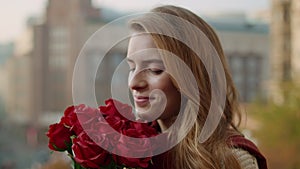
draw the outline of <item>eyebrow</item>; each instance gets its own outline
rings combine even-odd
[[[142,63],[143,64],[147,65],[151,63],[156,63],[163,64],[163,61],[159,59],[151,59],[147,60],[143,60]],[[127,62],[133,63],[135,62],[131,59],[128,59],[127,57]]]

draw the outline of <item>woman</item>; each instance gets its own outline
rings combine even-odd
[[[132,93],[138,117],[142,119],[151,121],[157,118],[161,131],[169,133],[170,140],[175,138],[176,145],[166,153],[156,157],[160,159],[168,159],[161,163],[154,159],[154,168],[197,169],[211,169],[266,168],[266,162],[253,143],[243,137],[237,129],[240,121],[240,111],[238,107],[237,94],[231,78],[221,45],[216,34],[210,26],[198,16],[183,8],[172,6],[161,6],[142,16],[134,19],[130,22],[130,26],[133,31],[128,48],[127,60],[130,68],[129,81],[129,87]],[[179,123],[175,123],[178,118]]]

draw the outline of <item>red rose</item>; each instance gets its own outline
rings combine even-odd
[[[92,140],[104,149],[110,152],[112,152],[113,147],[111,146],[117,144],[120,137],[120,134],[117,132],[103,119],[104,120],[101,120],[96,123],[95,122],[94,128],[90,129],[91,130],[86,130],[86,132]]]
[[[71,143],[71,139],[72,133],[69,128],[65,127],[64,125],[59,123],[58,125],[57,123],[49,126],[49,129],[46,135],[49,137],[49,142],[48,147],[53,150],[58,151],[64,151],[68,149],[68,147]]]
[[[107,104],[98,108],[92,108],[82,104],[77,106],[71,106],[66,109],[63,116],[58,124],[51,125],[47,135],[49,138],[49,148],[53,150],[60,151],[68,150],[75,162],[83,167],[92,169],[105,167],[110,164],[116,163],[117,165],[129,167],[138,167],[147,168],[152,157],[145,157],[146,156],[152,156],[152,152],[159,148],[154,138],[149,138],[157,135],[158,123],[142,123],[131,121],[135,119],[135,117],[130,106],[112,99],[110,99],[104,102]],[[111,152],[129,157],[140,156],[144,157],[146,158],[127,158],[116,155],[112,155]],[[76,137],[71,141],[71,136]],[[111,161],[113,157],[115,161]],[[71,148],[73,153],[71,153],[70,149]]]
[[[75,107],[75,111],[77,116],[77,118],[79,121],[79,122],[85,131],[86,130],[90,129],[95,128],[94,126],[99,120],[103,119],[98,108],[92,108],[84,105],[80,105]]]
[[[121,136],[118,144],[116,145],[115,150],[116,152],[130,156],[148,156],[152,153],[154,149],[156,149],[158,144],[151,142],[151,139],[147,139],[150,137],[155,136],[158,134],[156,130],[151,126],[145,123],[143,123],[131,122],[127,128],[123,129],[122,132],[123,136]],[[117,164],[125,165],[131,167],[141,167],[145,168],[148,167],[151,157],[139,158],[134,158],[122,157],[114,155],[114,159],[116,160]],[[129,138],[124,136],[125,135],[134,138]],[[142,138],[140,139],[133,139],[135,138]]]
[[[101,112],[105,117],[105,119],[111,126],[113,128],[117,131],[121,133],[121,129],[122,130],[128,126],[131,121],[129,120],[134,120],[135,118],[133,112],[132,114],[132,109],[129,105],[125,104],[122,103],[116,100],[110,99],[109,99],[105,101],[106,106],[101,106],[99,107]]]
[[[120,139],[118,144],[117,144],[115,148],[115,152],[119,154],[125,154],[128,156],[143,156],[147,154],[151,153],[152,149],[151,148],[151,144],[150,140],[146,138],[144,139],[124,139],[124,134]],[[113,155],[113,157],[117,164],[122,165],[124,165],[130,167],[138,167],[147,168],[151,159],[151,157],[139,158],[132,158],[115,155]],[[130,131],[128,132],[133,132],[131,131]]]
[[[101,112],[106,116],[117,117],[119,117],[123,119],[128,121],[130,120],[134,120],[135,118],[134,113],[133,115],[131,106],[122,103],[116,100],[110,99],[109,99],[105,101],[106,106],[101,106],[99,107]]]
[[[76,134],[77,134],[81,133],[83,129],[82,129],[81,125],[78,120],[77,115],[75,112],[75,108],[76,108],[75,106],[71,106],[69,107],[64,111],[64,115],[61,119],[60,123],[64,125],[69,127],[71,131],[72,131]],[[76,107],[83,106],[84,106],[84,105],[80,105]]]
[[[121,129],[122,130],[128,126],[129,125],[129,121],[122,118],[119,117],[121,116],[108,116],[106,117],[105,118],[105,119],[110,126],[114,129],[120,133],[121,133]]]
[[[71,127],[75,122],[76,124],[77,118],[77,117],[74,110],[75,110],[75,106],[69,106],[69,107],[65,109],[63,117],[61,119],[61,123],[66,124],[64,125]]]
[[[75,161],[81,165],[86,168],[100,168],[100,166],[105,166],[109,164],[111,160],[109,153],[100,147],[98,144],[103,144],[101,145],[108,146],[108,141],[104,138],[98,138],[97,142],[98,141],[99,143],[97,144],[92,140],[89,137],[84,131],[77,136],[78,137],[73,139],[73,142],[72,149],[74,153],[74,157]]]
[[[140,138],[147,138],[152,137],[157,135],[158,133],[157,129],[152,126],[152,123],[148,124],[147,123],[131,122],[130,125],[127,130],[124,131],[123,134],[133,137]]]

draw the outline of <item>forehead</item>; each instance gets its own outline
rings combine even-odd
[[[157,57],[156,58],[160,57],[156,47],[152,38],[150,34],[133,34],[131,38],[130,39],[128,47],[128,53],[127,58],[129,58],[133,59],[139,56]]]

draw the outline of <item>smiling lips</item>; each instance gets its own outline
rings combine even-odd
[[[147,105],[151,102],[149,101],[156,99],[152,97],[150,98],[151,97],[139,96],[134,96],[134,100],[137,106],[142,107],[148,106]]]

